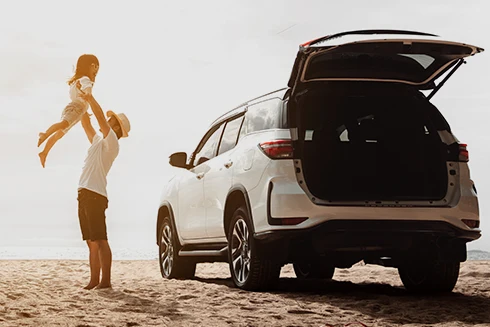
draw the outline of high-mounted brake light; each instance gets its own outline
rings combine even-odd
[[[464,144],[460,143],[459,146],[459,161],[462,162],[468,162],[469,160],[469,153],[467,149],[467,144]]]
[[[262,150],[269,158],[274,159],[293,159],[293,148],[291,140],[273,140],[271,141],[263,142],[258,145]]]
[[[311,44],[315,42],[321,38],[316,38],[318,39],[314,39],[306,42],[302,44],[300,44],[300,48],[305,48],[309,46]]]

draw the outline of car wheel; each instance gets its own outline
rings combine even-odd
[[[179,249],[176,235],[169,218],[166,217],[163,222],[161,227],[160,234],[159,257],[160,269],[162,277],[170,279],[173,278],[180,278],[184,279],[189,278],[193,278],[195,274],[196,263],[184,258],[178,256],[178,251]]]
[[[232,278],[235,285],[243,290],[255,291],[271,289],[276,286],[279,278],[281,266],[268,258],[264,258],[259,251],[258,246],[253,236],[253,231],[251,221],[247,212],[244,208],[238,208],[234,213],[228,231],[228,247],[229,265]]]
[[[401,266],[398,270],[401,280],[406,289],[411,292],[451,292],[455,286],[459,276],[460,262],[434,263],[421,263],[413,263]]]
[[[335,271],[335,267],[327,264],[314,264],[306,262],[302,262],[298,263],[293,263],[294,271],[298,279],[332,279]]]

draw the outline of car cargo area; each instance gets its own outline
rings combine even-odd
[[[320,84],[302,95],[298,101],[296,116],[300,142],[296,153],[301,158],[305,183],[312,195],[320,199],[330,201],[378,201],[441,200],[446,195],[448,180],[446,163],[447,145],[442,142],[438,130],[450,129],[439,111],[423,96],[421,92],[410,86],[392,83],[342,82]]]

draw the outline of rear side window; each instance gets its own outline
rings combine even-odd
[[[247,111],[245,115],[245,119],[242,130],[239,136],[242,136],[250,133],[268,129],[281,128],[283,119],[282,112],[282,100],[279,98],[274,98],[258,103],[254,104],[248,107]]]
[[[235,147],[238,139],[238,133],[240,129],[243,119],[243,115],[239,117],[229,121],[226,123],[225,128],[220,145],[218,155],[219,155],[228,151]]]

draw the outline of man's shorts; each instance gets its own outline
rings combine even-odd
[[[83,240],[107,240],[106,221],[105,211],[108,206],[108,199],[104,196],[86,189],[78,189],[78,209],[80,226]]]

